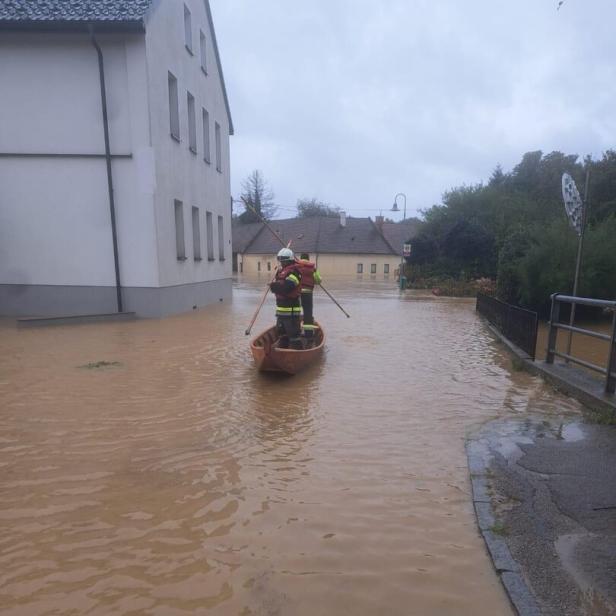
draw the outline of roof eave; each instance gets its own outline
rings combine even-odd
[[[20,31],[43,32],[82,32],[87,31],[90,25],[94,26],[97,32],[130,32],[145,33],[145,27],[143,19],[125,20],[120,21],[108,20],[0,20],[0,31]]]
[[[212,35],[214,51],[218,66],[222,88],[223,96],[227,113],[229,125],[229,135],[234,135],[234,129],[227,92],[218,46],[214,24],[210,6],[209,0],[205,0],[206,11],[210,24]]]

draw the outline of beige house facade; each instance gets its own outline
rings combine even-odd
[[[318,268],[323,276],[328,277],[372,276],[383,279],[393,275],[400,264],[400,259],[394,255],[388,256],[380,254],[309,254],[312,260],[316,262]],[[276,254],[266,255],[257,255],[245,254],[238,257],[238,273],[248,275],[261,275],[272,273],[276,266]]]

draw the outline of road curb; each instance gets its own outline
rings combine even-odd
[[[490,472],[489,467],[492,457],[488,444],[480,439],[475,441],[470,439],[465,442],[469,469],[471,476],[472,496],[478,527],[486,545],[487,550],[492,560],[494,568],[504,587],[514,609],[519,616],[541,616],[541,612],[533,595],[521,574],[520,566],[513,558],[505,539],[497,533],[496,520],[490,497],[489,476]]]

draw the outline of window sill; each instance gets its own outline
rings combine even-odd
[[[222,169],[220,168],[216,168],[216,170],[217,172],[222,174]]]
[[[183,262],[187,260],[187,257],[182,257],[178,256],[177,259],[179,261]]]
[[[197,262],[203,261],[202,260],[202,258],[200,257],[194,257],[194,261]]]
[[[209,160],[206,158],[203,159],[204,161],[207,165],[211,165],[211,160]]]
[[[202,66],[201,65],[201,69],[205,76],[208,76],[208,73],[206,69]]]
[[[195,155],[197,154],[197,152],[196,148],[189,147],[190,152]]]
[[[209,258],[208,259],[209,262],[214,262],[215,260],[215,258],[211,257]]]
[[[218,259],[220,260],[219,261],[223,262],[226,260],[224,259],[226,258],[222,257]]]
[[[194,54],[193,50],[187,45],[185,43],[185,48],[190,55],[193,56]]]
[[[181,141],[180,137],[172,133],[170,133],[171,138],[180,143]]]

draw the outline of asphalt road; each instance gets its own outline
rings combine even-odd
[[[470,439],[467,447],[478,521],[496,567],[518,613],[568,616],[616,614],[616,426],[602,426],[540,417],[491,422]]]

